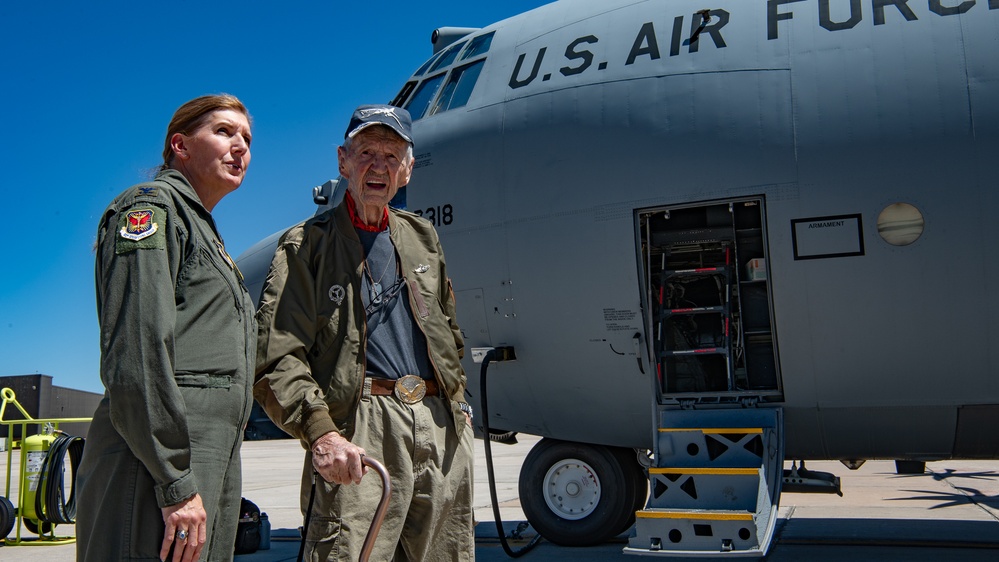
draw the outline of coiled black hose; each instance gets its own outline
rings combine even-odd
[[[82,456],[85,439],[78,436],[63,435],[58,436],[51,445],[46,455],[39,478],[37,492],[35,498],[35,512],[40,521],[55,524],[75,524],[76,507],[75,500],[75,486],[78,469]],[[68,452],[72,474],[68,499],[65,498],[65,457]]]

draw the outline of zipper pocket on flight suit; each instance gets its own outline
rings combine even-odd
[[[228,275],[226,275],[225,270],[218,264],[209,250],[203,247],[201,250],[203,257],[208,260],[219,274],[232,295],[235,307],[238,312],[237,317],[239,322],[242,323],[242,317],[243,307],[239,296],[239,292],[234,286]]]
[[[216,388],[227,389],[231,387],[232,376],[228,375],[217,375],[202,373],[177,373],[174,378],[179,387],[203,388]]]

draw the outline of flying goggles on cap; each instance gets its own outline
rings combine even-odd
[[[372,125],[382,125],[390,128],[409,143],[413,145],[412,130],[412,120],[408,110],[388,105],[362,105],[355,110],[345,133],[345,138],[353,138],[358,132]]]

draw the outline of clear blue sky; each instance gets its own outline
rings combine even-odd
[[[312,214],[311,188],[336,176],[336,150],[353,107],[363,103],[384,103],[391,100],[412,72],[431,55],[430,33],[439,26],[481,27],[548,2],[544,0],[454,0],[421,2],[271,1],[228,2],[176,0],[172,2],[8,0],[0,4],[0,170],[0,235],[5,244],[0,290],[0,376],[41,373],[53,376],[54,385],[100,392],[98,332],[95,306],[93,248],[96,221],[112,197],[145,178],[159,162],[167,123],[178,105],[201,94],[227,92],[241,97],[253,116],[252,162],[241,188],[223,199],[213,212],[230,253],[236,257],[258,240]]]

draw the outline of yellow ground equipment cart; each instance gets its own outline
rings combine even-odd
[[[57,537],[54,531],[56,524],[74,524],[76,511],[74,494],[77,469],[83,452],[84,441],[82,437],[69,436],[59,430],[60,423],[89,423],[92,418],[59,418],[33,419],[16,400],[12,389],[4,388],[0,393],[2,400],[0,407],[0,424],[8,427],[8,437],[5,493],[0,498],[0,538],[8,545],[47,545],[73,543],[76,537]],[[15,501],[11,502],[13,455],[14,448],[19,450],[19,473]],[[4,415],[10,403],[25,417],[18,420],[7,420]],[[67,454],[70,460],[71,477],[68,500],[66,496],[65,461]],[[29,531],[38,535],[37,539],[21,539],[22,522]],[[27,435],[28,425],[43,427],[41,434]],[[14,428],[20,426],[20,441],[14,441]],[[16,532],[13,537],[9,536],[15,528]]]

